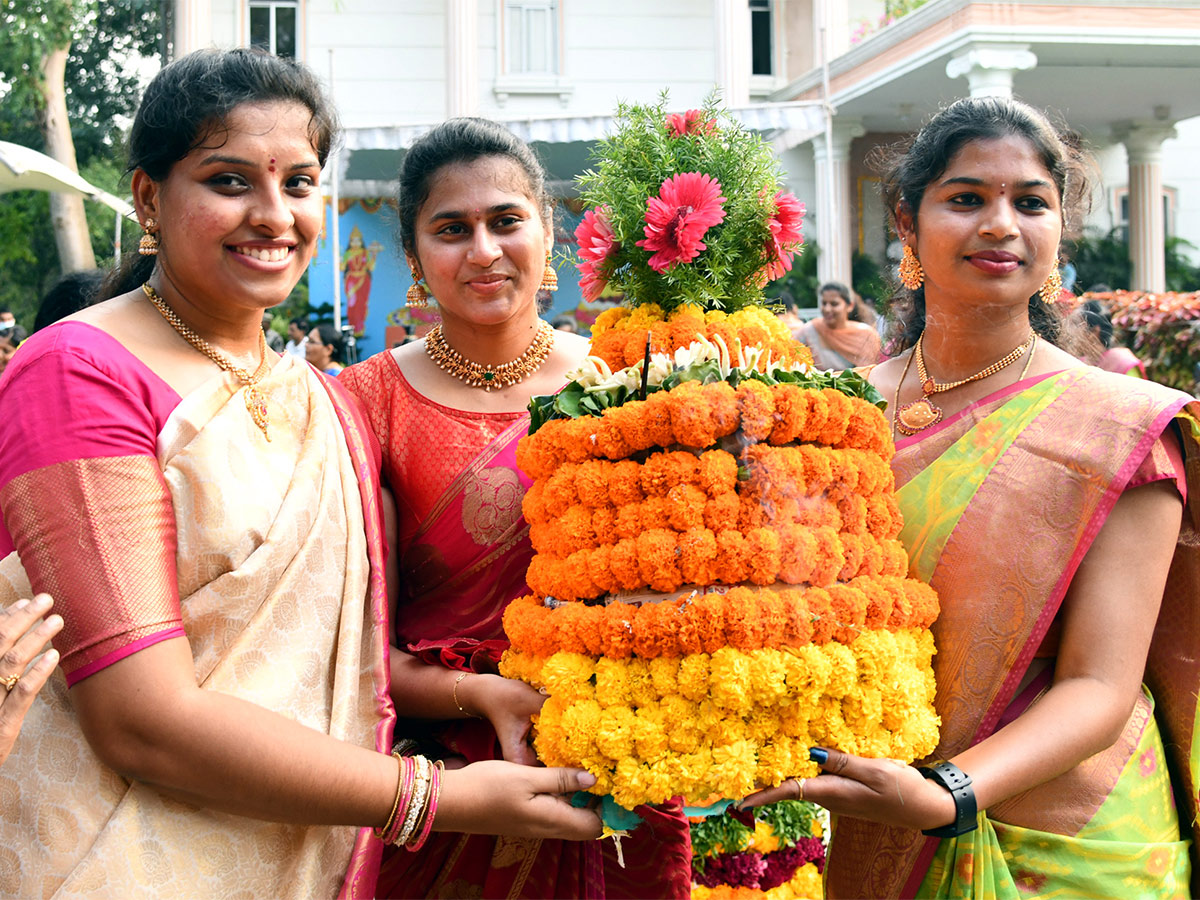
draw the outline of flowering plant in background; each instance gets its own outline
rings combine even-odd
[[[1085,294],[1079,300],[1096,299],[1109,311],[1115,329],[1114,340],[1129,346],[1146,366],[1150,379],[1189,393],[1194,392],[1200,379],[1195,367],[1200,363],[1200,291],[1151,293],[1139,291],[1116,291],[1109,293]]]
[[[762,302],[761,288],[774,274],[788,271],[802,243],[803,204],[780,186],[782,173],[770,147],[719,109],[713,96],[701,108],[668,115],[665,96],[656,106],[622,104],[617,108],[615,133],[597,143],[595,167],[580,177],[581,198],[590,209],[576,230],[584,296],[595,297],[608,285],[625,294],[629,305],[656,304],[666,316],[682,304],[729,313]]]

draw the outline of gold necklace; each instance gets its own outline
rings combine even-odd
[[[1017,360],[1036,343],[1036,333],[1032,332],[1024,342],[1002,358],[969,377],[952,382],[939,384],[927,372],[922,351],[923,331],[901,375],[901,384],[909,366],[915,358],[922,396],[897,410],[893,419],[896,430],[909,437],[941,421],[944,412],[932,402],[931,398],[934,394],[950,390],[997,373]],[[897,384],[896,402],[898,405],[900,384]],[[1027,360],[1026,372],[1029,364]]]
[[[173,309],[167,304],[147,282],[142,285],[142,289],[153,305],[169,324],[194,348],[209,358],[223,370],[233,374],[245,388],[244,397],[247,409],[255,425],[260,428],[265,438],[270,441],[268,430],[269,421],[268,408],[257,386],[270,367],[265,337],[265,333],[260,330],[260,351],[262,360],[256,372],[252,374],[234,364],[186,325]]]
[[[432,361],[441,369],[471,387],[482,387],[489,393],[491,389],[506,387],[520,382],[536,372],[548,357],[553,347],[555,330],[545,321],[540,321],[536,337],[522,354],[511,361],[494,366],[490,365],[485,366],[464,357],[446,343],[440,324],[433,327],[425,337],[425,350]]]

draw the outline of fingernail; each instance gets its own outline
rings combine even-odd
[[[52,603],[52,599],[50,595],[42,594],[34,598],[34,603],[38,609],[44,609],[49,607]]]
[[[819,765],[824,765],[828,760],[828,751],[818,747],[813,747],[809,749],[809,755],[810,761],[817,763]]]
[[[47,630],[52,629],[57,629],[61,628],[63,624],[63,620],[61,616],[57,614],[53,614],[44,621],[44,626]]]
[[[592,773],[584,771],[578,777],[578,783],[583,788],[591,788],[596,782],[596,778]]]
[[[53,649],[49,649],[43,656],[44,663],[51,668],[57,666],[59,659],[59,652]]]

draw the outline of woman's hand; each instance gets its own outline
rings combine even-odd
[[[33,628],[34,623],[52,607],[52,598],[43,593],[31,600],[21,600],[0,611],[0,685],[4,686],[0,694],[0,765],[7,758],[18,735],[23,720],[34,699],[58,664],[59,654],[51,648],[29,666],[49,640],[62,629],[63,619],[54,614]]]
[[[457,695],[463,709],[469,713],[486,718],[492,725],[499,739],[504,760],[532,767],[538,764],[536,756],[528,741],[532,725],[532,717],[540,711],[546,696],[524,682],[490,674],[470,674],[458,684]]]
[[[588,772],[576,769],[521,766],[492,759],[443,773],[441,793],[433,828],[437,831],[489,834],[517,837],[580,840],[596,839],[601,833],[601,817],[592,809],[571,807],[569,796],[594,785],[596,779]]]
[[[894,826],[923,830],[942,826],[955,822],[956,810],[951,794],[935,782],[925,779],[916,768],[893,759],[870,759],[853,756],[838,750],[829,750],[826,762],[822,764],[823,774],[815,778],[786,780],[778,786],[751,794],[740,804],[744,809],[785,800],[806,799],[822,806],[839,815],[846,815]]]

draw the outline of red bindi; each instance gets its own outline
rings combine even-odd
[[[269,172],[275,172],[275,166],[276,158],[272,157],[269,161]]]

